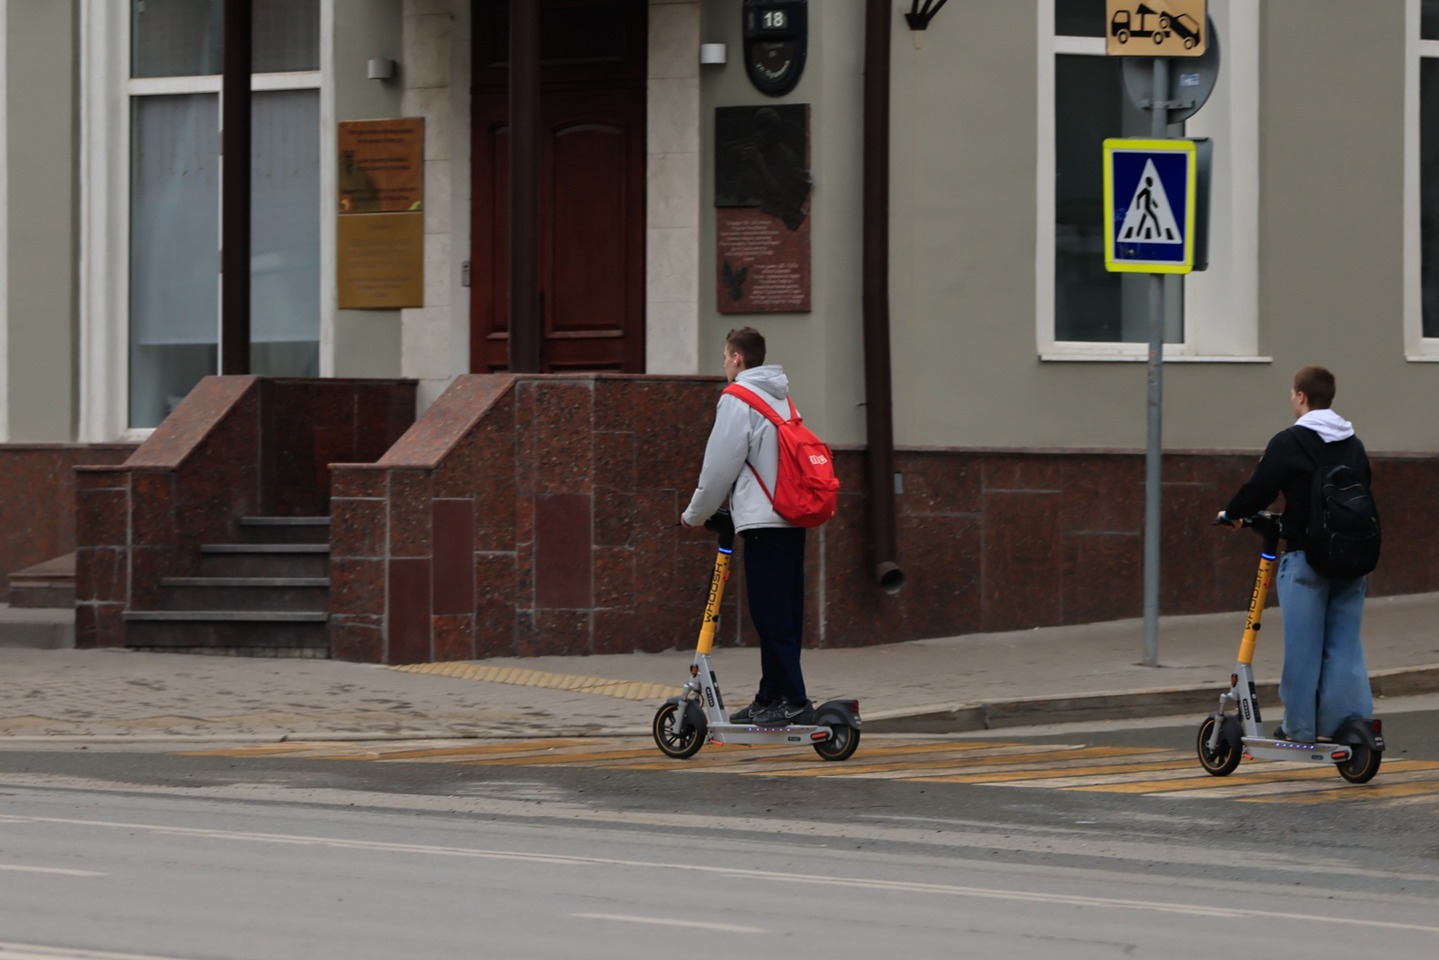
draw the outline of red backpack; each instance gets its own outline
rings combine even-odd
[[[766,416],[776,426],[779,443],[778,470],[774,492],[768,489],[751,463],[750,470],[779,515],[796,526],[806,528],[818,527],[835,515],[840,484],[834,472],[832,454],[828,446],[804,426],[792,400],[788,400],[790,417],[785,420],[766,402],[747,389],[732,383],[723,392],[741,400]]]

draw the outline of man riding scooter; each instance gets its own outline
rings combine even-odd
[[[1284,628],[1284,656],[1280,687],[1285,716],[1281,727],[1274,731],[1274,739],[1307,742],[1333,735],[1347,720],[1372,717],[1373,704],[1360,633],[1366,588],[1364,564],[1339,569],[1338,575],[1326,562],[1325,544],[1316,533],[1315,473],[1343,463],[1362,481],[1366,496],[1371,477],[1370,463],[1352,424],[1330,409],[1337,388],[1333,373],[1321,366],[1305,366],[1295,374],[1290,399],[1297,422],[1273,436],[1253,473],[1219,515],[1216,521],[1239,529],[1246,518],[1261,511],[1283,494],[1282,535],[1286,543],[1276,581]],[[1378,529],[1376,514],[1372,546],[1365,545],[1377,561]]]

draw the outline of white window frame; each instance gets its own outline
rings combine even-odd
[[[1259,4],[1213,0],[1208,4],[1222,36],[1221,68],[1215,92],[1206,106],[1187,122],[1187,135],[1214,139],[1208,270],[1188,275],[1184,287],[1184,341],[1165,345],[1165,361],[1218,362],[1272,362],[1258,353],[1259,253]],[[1148,343],[1056,341],[1055,336],[1055,58],[1060,55],[1105,55],[1105,39],[1098,37],[1055,36],[1054,0],[1038,0],[1038,74],[1036,212],[1036,342],[1043,361],[1147,361]]]
[[[8,195],[9,191],[8,168],[8,70],[0,66],[0,443],[10,442],[9,423],[9,391],[8,376],[10,327],[8,271],[9,227]],[[5,50],[8,42],[8,0],[0,0],[0,51]]]
[[[1420,162],[1421,103],[1420,98],[1420,63],[1425,58],[1439,58],[1439,40],[1421,39],[1421,0],[1406,0],[1405,59],[1405,114],[1403,140],[1404,181],[1403,186],[1403,323],[1406,360],[1413,362],[1439,362],[1439,338],[1423,336],[1421,211]]]
[[[131,100],[138,96],[221,92],[221,76],[130,78],[131,25],[129,0],[93,0],[80,4],[81,84],[80,358],[79,442],[142,441],[153,429],[129,427],[129,311]],[[319,89],[320,157],[320,375],[333,376],[334,231],[322,229],[335,218],[335,165],[324,161],[335,154],[333,91],[333,0],[320,0],[320,70],[253,75],[252,92]],[[217,302],[217,343],[219,334],[219,307]],[[215,253],[218,272],[219,236]]]

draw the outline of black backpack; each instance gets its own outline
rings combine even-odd
[[[1359,456],[1363,449],[1357,439],[1347,446],[1343,461],[1336,463],[1326,463],[1333,455],[1326,456],[1325,444],[1312,430],[1295,426],[1294,433],[1316,467],[1311,488],[1311,510],[1304,538],[1306,560],[1319,574],[1336,579],[1356,578],[1372,572],[1377,567],[1381,544],[1380,522],[1372,492],[1364,477]]]

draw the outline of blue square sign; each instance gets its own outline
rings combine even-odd
[[[1197,166],[1194,140],[1105,139],[1104,148],[1105,267],[1109,272],[1190,273],[1194,267],[1194,254]]]

